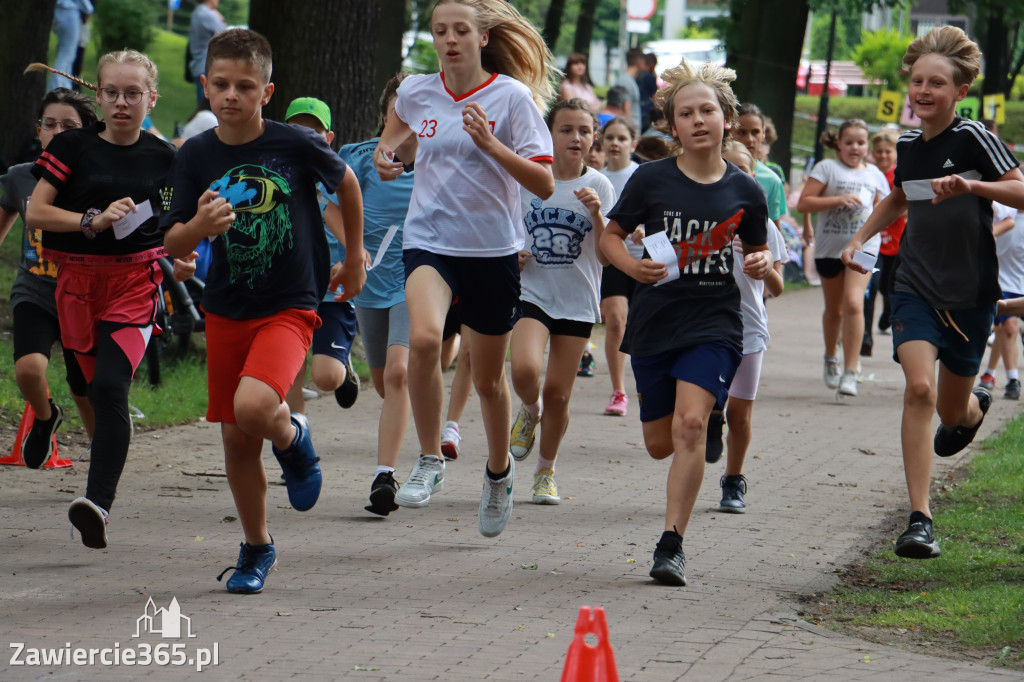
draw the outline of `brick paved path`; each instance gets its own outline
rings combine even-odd
[[[907,512],[897,438],[903,379],[889,357],[890,336],[877,337],[875,358],[865,359],[861,397],[838,404],[820,380],[820,292],[803,290],[769,303],[773,335],[754,416],[754,440],[746,470],[749,486],[747,515],[715,513],[722,465],[710,466],[685,542],[689,588],[654,586],[647,576],[651,552],[662,527],[666,465],[644,455],[634,399],[627,419],[600,416],[610,391],[600,351],[597,378],[579,380],[558,470],[562,506],[545,507],[528,504],[533,459],[519,466],[513,520],[501,537],[486,540],[475,530],[483,464],[483,434],[475,396],[463,425],[463,457],[449,465],[445,490],[424,510],[400,510],[384,520],[362,511],[373,470],[379,398],[367,389],[352,410],[342,412],[329,396],[309,403],[314,440],[324,463],[325,491],[315,509],[302,515],[288,508],[284,487],[271,488],[271,525],[281,561],[262,596],[230,596],[213,578],[236,558],[240,532],[226,482],[223,471],[218,429],[202,423],[137,436],[109,527],[110,549],[91,552],[67,537],[66,504],[84,490],[85,465],[61,472],[0,468],[0,633],[9,642],[39,648],[134,648],[184,642],[188,657],[199,647],[218,647],[219,665],[206,669],[203,679],[490,680],[558,680],[580,605],[605,606],[621,680],[847,679],[851,680],[1019,679],[1019,674],[1003,673],[840,636],[796,619],[797,597],[829,589],[840,567],[857,556],[889,511]],[[136,679],[146,674],[184,680],[188,668],[13,666],[11,648],[0,662],[0,679]],[[148,633],[132,638],[150,596],[158,608],[177,598],[196,638],[175,640]],[[1017,405],[997,398],[982,437],[1014,414]],[[410,429],[399,474],[403,480],[416,454]],[[936,476],[958,462],[936,462]]]

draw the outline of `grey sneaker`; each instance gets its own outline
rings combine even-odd
[[[444,483],[445,467],[443,459],[430,455],[421,455],[409,476],[399,489],[394,499],[395,503],[403,507],[417,508],[426,506],[429,502],[432,494],[441,491]]]
[[[834,389],[838,389],[842,372],[841,366],[838,358],[824,358],[823,377],[825,385],[829,388]]]
[[[512,495],[515,469],[515,458],[509,457],[509,472],[504,478],[497,480],[492,479],[488,474],[485,466],[483,489],[479,510],[478,527],[481,534],[486,537],[494,537],[500,534],[505,528],[511,515],[513,504],[513,499]]]
[[[685,574],[685,559],[682,547],[682,537],[672,531],[666,531],[657,544],[653,554],[653,563],[649,575],[656,581],[662,584],[674,586],[684,586],[688,583]]]
[[[718,511],[730,513],[745,513],[745,505],[744,496],[747,490],[747,485],[745,477],[741,475],[733,476],[721,476],[720,483],[722,490],[722,498],[718,507]]]
[[[1017,400],[1021,397],[1021,382],[1017,379],[1010,379],[1007,383],[1004,392],[1004,399]]]
[[[540,415],[535,419],[530,417],[526,409],[525,405],[521,405],[517,416],[512,428],[510,438],[510,452],[515,460],[522,461],[529,455],[534,445],[536,428],[540,421]]]
[[[856,397],[858,393],[858,373],[853,370],[846,370],[842,375],[839,382],[837,392],[837,398],[846,397]]]

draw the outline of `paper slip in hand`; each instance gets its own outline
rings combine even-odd
[[[929,200],[936,198],[936,194],[932,188],[932,179],[924,179],[922,180],[907,180],[902,182],[902,187],[907,199],[912,201]],[[981,174],[977,171],[973,170],[958,174],[966,180],[981,180]]]
[[[862,206],[869,208],[873,207],[875,192],[871,187],[862,187],[857,194],[858,197],[861,202]]]
[[[679,278],[680,274],[677,255],[666,233],[663,231],[643,237],[642,242],[653,261],[665,264],[669,273],[653,285],[658,286],[673,281]]]
[[[111,224],[114,231],[115,238],[119,240],[125,238],[131,234],[143,223],[154,215],[151,203],[148,199],[144,202],[136,205],[136,211],[130,212],[124,217]]]
[[[385,235],[376,253],[372,263],[365,268],[368,272],[380,264],[387,250],[400,227],[397,225],[391,225]]]
[[[875,266],[877,259],[876,255],[860,251],[854,251],[853,256],[853,261],[865,270],[870,273],[878,272],[879,270],[873,266]]]

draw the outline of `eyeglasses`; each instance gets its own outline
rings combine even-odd
[[[79,121],[74,119],[56,119],[48,117],[39,119],[38,125],[45,130],[52,130],[59,126],[64,130],[75,129],[81,128],[83,124]]]
[[[122,92],[112,88],[100,88],[98,93],[102,100],[108,103],[116,103],[122,94],[127,105],[138,105],[142,100],[143,95],[154,91],[149,91],[129,90]]]

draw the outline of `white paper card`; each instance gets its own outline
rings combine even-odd
[[[875,192],[871,187],[861,187],[857,195],[863,206],[871,208],[874,202]]]
[[[907,199],[912,201],[929,200],[933,199],[936,195],[931,186],[931,180],[913,180],[903,182],[902,187]]]
[[[668,270],[668,274],[660,280],[653,285],[658,286],[673,281],[679,278],[680,274],[677,255],[665,232],[661,231],[644,237],[642,241],[653,261],[665,264]]]
[[[376,253],[372,263],[365,268],[368,272],[380,264],[386,252],[397,232],[401,228],[397,225],[390,226],[383,239]]]
[[[112,224],[114,232],[115,238],[119,240],[123,239],[133,233],[140,225],[153,216],[153,211],[151,203],[148,199],[144,202],[136,205],[136,212],[129,212],[126,216]]]
[[[873,266],[875,266],[877,259],[876,255],[860,251],[854,251],[853,256],[853,261],[858,265],[868,272],[872,273],[880,271]]]

